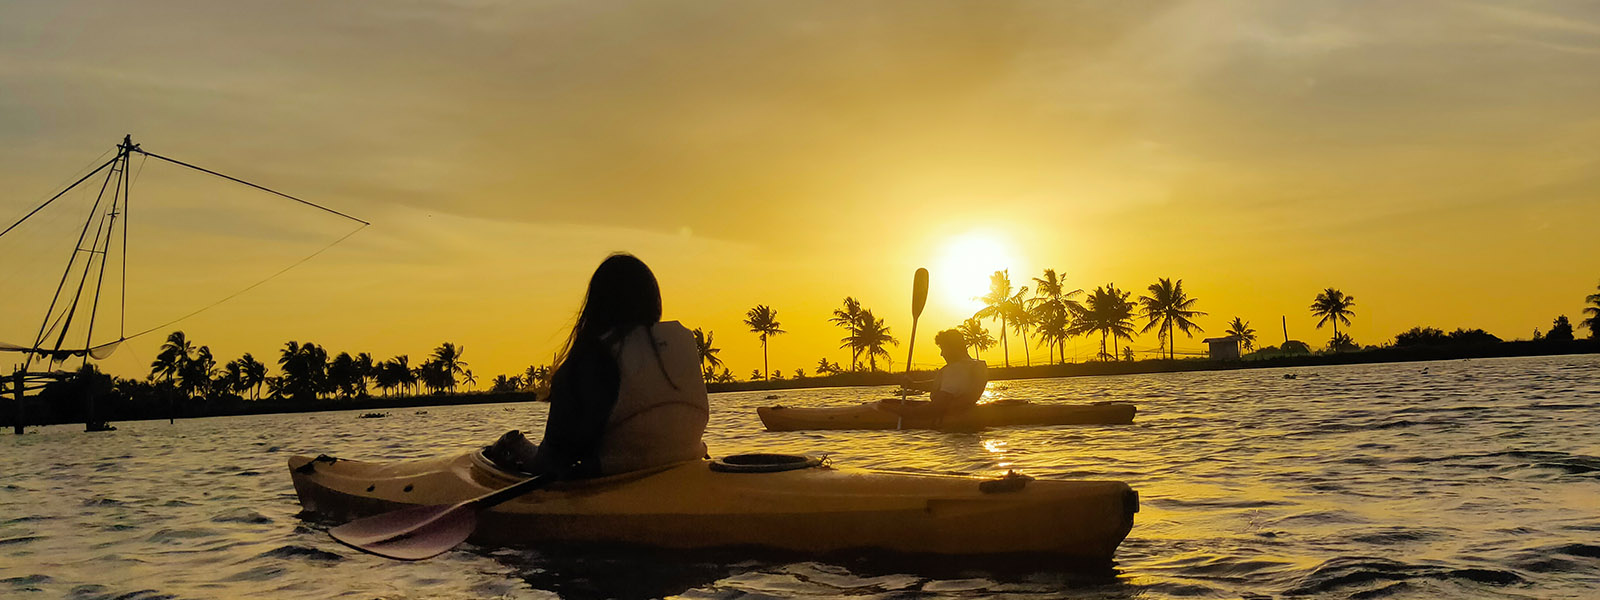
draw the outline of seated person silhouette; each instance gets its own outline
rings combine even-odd
[[[987,384],[987,366],[985,362],[973,358],[968,355],[964,336],[958,330],[950,329],[938,333],[934,340],[946,362],[933,379],[917,381],[909,378],[904,382],[905,387],[930,392],[931,402],[901,403],[896,400],[881,401],[878,408],[898,414],[905,419],[930,420],[936,425],[945,417],[957,415],[972,408],[981,397]]]
[[[701,458],[707,453],[701,438],[708,420],[708,400],[692,333],[676,321],[661,322],[662,303],[656,278],[644,263],[631,255],[618,253],[607,258],[594,273],[575,326],[553,373],[549,398],[550,406],[542,442],[536,446],[513,429],[483,451],[485,456],[502,468],[532,474],[553,474],[562,479],[593,478]]]

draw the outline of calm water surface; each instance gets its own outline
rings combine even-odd
[[[1039,477],[1120,479],[1140,492],[1144,503],[1112,574],[1081,574],[886,565],[878,561],[798,562],[769,557],[668,555],[623,552],[571,557],[547,550],[464,547],[428,562],[399,564],[349,550],[328,539],[324,525],[303,520],[283,463],[289,455],[327,453],[358,459],[414,459],[483,444],[508,428],[540,429],[545,407],[530,404],[391,410],[388,419],[359,419],[351,412],[118,424],[121,431],[89,435],[74,427],[48,427],[22,437],[0,434],[0,598],[332,598],[758,597],[1295,598],[1600,598],[1600,356],[1580,356],[1016,381],[991,383],[990,397],[1069,401],[1120,400],[1139,404],[1135,425],[1011,428],[968,434],[920,432],[767,433],[752,410],[759,405],[823,406],[887,397],[886,387],[812,390],[713,395],[708,443],[716,455],[750,451],[827,452],[838,466],[992,476],[1013,468]]]

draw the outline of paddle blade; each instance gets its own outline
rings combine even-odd
[[[330,535],[340,542],[359,550],[386,557],[403,560],[419,560],[432,557],[449,550],[465,541],[476,528],[476,513],[471,508],[459,505],[420,506],[359,519],[328,530]]]
[[[923,268],[919,268],[915,273],[914,280],[912,311],[914,318],[919,317],[923,310],[927,299],[929,288],[929,273],[927,269]]]

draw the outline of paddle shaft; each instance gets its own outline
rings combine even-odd
[[[906,371],[908,382],[911,371],[918,322],[926,302],[929,283],[929,272],[924,268],[919,268],[914,275],[912,311],[913,315],[913,324],[908,345],[908,357],[906,363]],[[903,412],[906,396],[905,387],[903,384],[900,396],[900,407]],[[903,428],[903,415],[897,414],[896,430]]]
[[[461,503],[462,506],[469,506],[474,510],[484,510],[511,500],[547,486],[556,480],[555,475],[545,474],[532,477],[507,487]]]

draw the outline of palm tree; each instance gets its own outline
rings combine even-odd
[[[415,372],[420,383],[431,393],[438,393],[454,389],[457,382],[456,373],[451,370],[449,364],[435,358],[424,362],[416,368]]]
[[[327,370],[328,385],[337,393],[347,399],[354,397],[356,393],[357,381],[362,378],[356,359],[347,352],[340,352],[329,364]]]
[[[1331,321],[1333,325],[1335,338],[1337,338],[1339,331],[1338,327],[1341,322],[1347,326],[1351,324],[1349,317],[1355,313],[1351,309],[1355,304],[1354,296],[1346,296],[1342,291],[1329,287],[1317,295],[1310,309],[1314,316],[1321,317],[1317,324],[1317,328],[1321,328]]]
[[[764,373],[770,373],[768,358],[768,339],[773,336],[785,333],[777,319],[775,310],[765,305],[758,305],[748,311],[744,324],[750,327],[751,332],[758,333],[763,349],[763,379],[767,378]]]
[[[881,356],[887,359],[891,358],[884,345],[898,345],[898,341],[891,335],[890,328],[886,326],[883,319],[875,317],[869,309],[863,309],[859,316],[858,333],[852,338],[846,338],[845,344],[851,345],[857,354],[864,352],[869,358],[869,370],[876,372],[876,357]]]
[[[1085,335],[1096,332],[1101,334],[1100,350],[1096,357],[1101,360],[1117,360],[1117,339],[1126,339],[1131,341],[1133,332],[1133,304],[1128,301],[1129,293],[1119,290],[1112,283],[1095,289],[1086,301],[1084,312],[1067,330],[1068,335]],[[1112,347],[1108,350],[1106,343],[1109,337]]]
[[[1108,297],[1113,300],[1106,308],[1105,320],[1106,327],[1110,332],[1114,351],[1118,350],[1118,339],[1131,341],[1133,336],[1133,317],[1135,306],[1129,299],[1131,293],[1117,289],[1113,284],[1107,284],[1106,289]]]
[[[1035,330],[1040,342],[1047,347],[1047,363],[1055,361],[1055,353],[1059,346],[1062,351],[1062,362],[1065,362],[1064,351],[1064,343],[1068,336],[1068,315],[1057,307],[1041,304],[1030,311],[1031,318],[1035,323]]]
[[[267,377],[267,367],[249,353],[245,353],[240,359],[244,370],[242,382],[250,389],[252,400],[260,399],[260,390]]]
[[[1167,359],[1173,359],[1175,352],[1175,335],[1174,328],[1192,338],[1191,330],[1204,332],[1202,328],[1192,322],[1192,318],[1207,314],[1193,309],[1197,299],[1188,298],[1182,288],[1182,279],[1175,281],[1165,278],[1158,278],[1157,282],[1148,286],[1149,295],[1142,296],[1137,300],[1142,308],[1140,316],[1148,320],[1146,324],[1141,330],[1141,334],[1159,326],[1158,339],[1167,345]]]
[[[833,310],[833,316],[828,319],[837,326],[846,328],[848,332],[847,339],[856,337],[859,333],[860,315],[862,308],[859,302],[852,297],[846,296],[843,301],[843,308]],[[859,345],[850,345],[852,352],[852,370],[859,370]]]
[[[244,365],[241,359],[236,359],[229,362],[224,366],[220,380],[220,386],[226,391],[231,393],[240,394],[248,390],[248,386],[244,383],[245,375],[245,370]]]
[[[401,367],[397,368],[394,360],[382,362],[375,367],[374,381],[377,387],[384,392],[385,397],[390,396],[393,389],[402,385],[404,378],[399,374],[402,370],[408,372],[409,368]]]
[[[1255,330],[1249,327],[1248,322],[1244,322],[1241,318],[1235,317],[1225,332],[1227,335],[1239,338],[1244,348],[1247,352],[1253,350],[1255,342],[1257,338]]]
[[[1030,344],[1027,330],[1035,324],[1035,315],[1026,309],[1026,302],[1025,295],[1029,290],[1028,286],[1023,286],[1007,301],[1005,312],[1012,328],[1022,337],[1025,354],[1025,365],[1031,366],[1031,353],[1029,349]]]
[[[819,376],[826,375],[837,372],[834,366],[830,363],[826,357],[820,359],[815,371]]]
[[[208,346],[200,346],[195,352],[194,358],[186,362],[179,375],[180,385],[186,396],[193,397],[197,392],[202,396],[210,395],[213,379],[216,375],[216,363]]]
[[[975,358],[981,359],[981,351],[992,347],[996,341],[989,332],[976,317],[965,320],[957,329],[962,334],[967,346],[975,349]]]
[[[368,396],[368,380],[376,376],[377,366],[373,357],[370,353],[362,352],[355,356],[355,364],[360,376],[356,386],[357,394],[362,397]]]
[[[175,331],[168,335],[167,340],[162,346],[151,366],[150,379],[171,382],[181,374],[185,366],[191,359],[195,349],[192,344],[186,337],[183,331]]]
[[[1056,270],[1046,268],[1043,272],[1043,277],[1034,278],[1034,297],[1030,311],[1035,314],[1042,336],[1058,344],[1061,361],[1065,363],[1065,343],[1071,322],[1084,312],[1084,307],[1073,298],[1084,293],[1082,289],[1067,290],[1063,278],[1058,276]]]
[[[491,392],[512,392],[521,388],[522,382],[520,376],[509,376],[501,374],[494,377],[491,381]]]
[[[463,374],[462,383],[469,387],[469,391],[474,391],[477,381],[471,369],[467,369]]]
[[[1585,300],[1590,306],[1585,306],[1582,312],[1591,315],[1580,322],[1590,330],[1590,339],[1600,339],[1600,286],[1597,286],[1597,292],[1586,296]]]
[[[552,368],[547,365],[531,365],[524,371],[524,380],[527,385],[534,388],[541,388],[548,387],[553,373]]]
[[[724,363],[717,355],[721,350],[714,347],[714,332],[704,332],[699,328],[695,328],[693,332],[699,358],[705,378],[709,380],[714,376],[715,368],[722,367]]]
[[[415,395],[415,387],[418,382],[415,373],[409,364],[409,355],[399,355],[383,363],[380,373],[384,380],[379,382],[382,387],[385,380],[389,387],[399,387],[403,390],[410,390]]]
[[[1009,311],[1008,304],[1012,297],[1012,288],[1008,270],[1000,270],[992,273],[990,280],[990,289],[987,294],[976,299],[984,302],[985,306],[975,313],[973,317],[978,319],[989,318],[999,320],[1004,366],[1009,367],[1009,351],[1007,339],[1007,328],[1006,319]]]
[[[456,375],[466,375],[468,364],[460,358],[464,353],[464,347],[458,347],[447,341],[435,349],[431,359],[443,373],[438,373],[439,381],[448,381],[446,386],[452,394],[457,383]]]
[[[299,401],[311,401],[327,390],[327,354],[325,349],[313,343],[300,344],[295,341],[289,341],[281,351],[278,363],[282,371],[281,392]]]
[[[1347,333],[1337,333],[1331,340],[1327,348],[1333,352],[1340,352],[1353,351],[1360,348]]]

